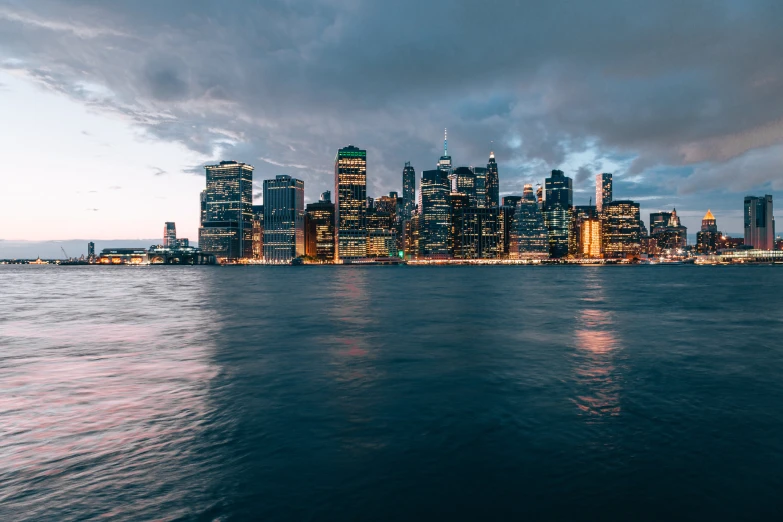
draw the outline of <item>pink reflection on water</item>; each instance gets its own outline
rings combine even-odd
[[[575,342],[577,350],[575,354],[576,366],[575,372],[578,380],[586,392],[577,396],[573,400],[577,407],[586,414],[599,417],[620,415],[620,386],[616,379],[615,354],[622,347],[613,328],[611,315],[605,311],[594,309],[583,309],[577,319],[579,326],[575,332]]]

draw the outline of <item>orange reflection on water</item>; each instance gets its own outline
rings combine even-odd
[[[576,349],[575,355],[577,380],[585,392],[576,396],[573,400],[579,409],[584,413],[595,416],[612,416],[620,414],[620,385],[616,377],[616,370],[614,359],[621,346],[613,327],[611,314],[605,311],[594,309],[583,309],[577,319],[579,326],[575,332]]]

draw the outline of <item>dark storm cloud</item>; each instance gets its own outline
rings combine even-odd
[[[412,160],[418,171],[433,166],[440,153],[443,128],[449,127],[450,150],[456,164],[483,164],[492,146],[499,160],[504,194],[565,164],[573,154],[589,151],[596,159],[571,168],[577,185],[587,190],[595,166],[616,157],[628,158],[618,176],[633,179],[636,194],[665,192],[689,197],[715,190],[742,192],[768,186],[780,191],[779,146],[783,139],[783,1],[712,0],[636,2],[626,0],[537,2],[508,0],[364,2],[357,0],[235,2],[187,1],[152,2],[124,0],[110,4],[88,0],[0,2],[0,57],[6,69],[22,71],[48,87],[131,119],[157,138],[179,142],[216,160],[230,158],[255,164],[258,180],[284,171],[305,180],[310,198],[329,187],[331,163],[337,148],[351,143],[368,148],[370,192],[397,190],[403,161]],[[84,83],[106,86],[109,96],[84,89]],[[751,165],[758,168],[751,177],[737,174]]]

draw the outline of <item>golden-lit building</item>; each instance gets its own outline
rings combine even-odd
[[[331,195],[330,190],[322,193],[319,202],[308,204],[306,208],[306,212],[309,223],[308,233],[309,245],[307,255],[318,259],[325,262],[330,262],[334,261],[335,255],[335,205],[331,201]]]
[[[350,145],[339,150],[335,159],[335,217],[337,241],[337,255],[341,258],[366,257],[366,248],[367,232],[366,151]]]
[[[605,258],[627,258],[639,256],[641,248],[640,204],[635,202],[626,200],[619,200],[604,204],[603,209],[603,234],[602,241]]]
[[[252,223],[252,257],[256,260],[261,260],[263,257],[263,244],[264,222],[264,216],[263,205],[252,205],[252,212],[253,216]]]
[[[368,257],[391,257],[395,256],[396,250],[396,234],[390,230],[371,230],[368,235],[367,246],[367,253]]]
[[[601,220],[597,218],[589,218],[581,220],[580,226],[579,243],[579,251],[580,257],[588,259],[597,259],[602,257],[602,242],[603,232]]]

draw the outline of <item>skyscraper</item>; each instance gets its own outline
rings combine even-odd
[[[335,160],[335,217],[337,241],[337,254],[341,259],[362,257],[366,257],[367,221],[366,169],[367,165],[366,151],[350,145],[338,150]]]
[[[650,236],[655,240],[657,248],[661,250],[668,250],[672,251],[681,249],[687,247],[687,227],[682,226],[680,219],[675,208],[671,212],[659,212],[650,214],[651,225]]]
[[[420,240],[420,254],[426,257],[444,257],[448,255],[448,240],[450,224],[449,206],[450,183],[447,171],[438,169],[423,171],[420,185],[421,203]]]
[[[501,237],[498,220],[498,208],[480,208],[473,206],[468,206],[457,210],[458,216],[453,221],[456,225],[453,230],[454,237],[453,241],[454,247],[453,256],[458,259],[482,259],[497,258],[502,250],[500,242]]]
[[[511,237],[516,209],[519,202],[523,199],[522,196],[504,196],[503,203],[499,210],[498,222],[500,237],[499,254],[504,257],[508,257],[511,243]]]
[[[497,209],[500,205],[499,198],[499,176],[497,164],[495,160],[494,151],[491,150],[487,166],[485,186],[486,194],[486,202],[485,206],[489,208],[493,208]]]
[[[464,194],[468,196],[470,202],[470,206],[477,206],[476,183],[476,177],[473,171],[468,167],[459,167],[453,170],[452,178],[453,182],[451,187],[453,192]]]
[[[514,215],[512,230],[510,236],[509,257],[513,259],[545,259],[549,257],[548,231],[540,208],[530,185],[525,185],[522,199],[517,205]]]
[[[253,259],[259,260],[263,259],[263,242],[264,220],[264,205],[253,205],[252,208],[253,217],[252,222],[252,255]]]
[[[447,175],[451,175],[452,165],[452,159],[448,152],[447,131],[448,130],[444,129],[444,153],[439,159],[437,165],[437,169],[447,173]]]
[[[488,172],[487,168],[481,167],[473,167],[472,170],[474,174],[475,178],[476,204],[477,207],[482,208],[486,206],[487,198],[487,176]]]
[[[305,255],[305,234],[304,182],[287,175],[277,175],[275,179],[264,181],[263,189],[264,207],[264,236],[263,240],[264,260],[268,263],[286,263],[297,257]]]
[[[709,209],[703,219],[701,229],[697,234],[696,241],[696,249],[699,253],[706,254],[712,254],[717,252],[719,242],[720,232],[718,231],[716,219]]]
[[[773,209],[773,202],[772,195],[766,195],[762,197],[748,196],[744,197],[744,242],[746,246],[751,245],[756,249],[763,250],[774,250],[775,228]]]
[[[250,258],[252,254],[252,191],[253,169],[251,165],[234,161],[221,161],[220,164],[206,166],[206,188],[203,201],[202,224],[199,230],[199,246],[206,253],[213,254],[219,258],[229,259]]]
[[[177,248],[177,242],[176,227],[174,222],[165,222],[164,226],[163,237],[163,246],[169,248]]]
[[[612,201],[612,192],[613,188],[612,175],[611,173],[602,173],[596,175],[595,180],[596,195],[595,198],[597,212],[602,212],[604,205]]]
[[[94,262],[95,260],[95,247],[94,242],[88,242],[88,251],[87,255],[89,263],[90,262]]]
[[[582,253],[584,242],[582,237],[583,223],[588,220],[599,220],[599,215],[595,206],[575,206],[571,208],[569,242],[569,256],[576,257],[582,257]],[[592,227],[588,232],[592,234]],[[592,238],[583,238],[589,240]]]
[[[606,258],[626,258],[640,255],[641,246],[640,229],[640,208],[639,203],[626,200],[619,200],[603,205],[603,248]]]
[[[306,208],[306,212],[314,229],[315,257],[321,261],[330,262],[334,262],[335,252],[335,205],[330,201],[331,191],[325,191],[321,196],[319,202],[308,204]]]
[[[586,259],[597,259],[602,257],[603,230],[601,220],[597,217],[591,217],[580,220],[580,224],[578,250],[577,256]]]
[[[569,246],[570,214],[573,198],[572,179],[568,177],[560,170],[553,170],[550,177],[545,180],[544,218],[548,231],[548,236],[550,248],[550,256],[554,258],[561,258],[567,256]]]
[[[402,216],[402,220],[408,220],[412,217],[416,202],[416,196],[415,192],[416,184],[416,177],[414,168],[411,166],[410,162],[406,162],[402,174],[402,191],[403,195]]]

